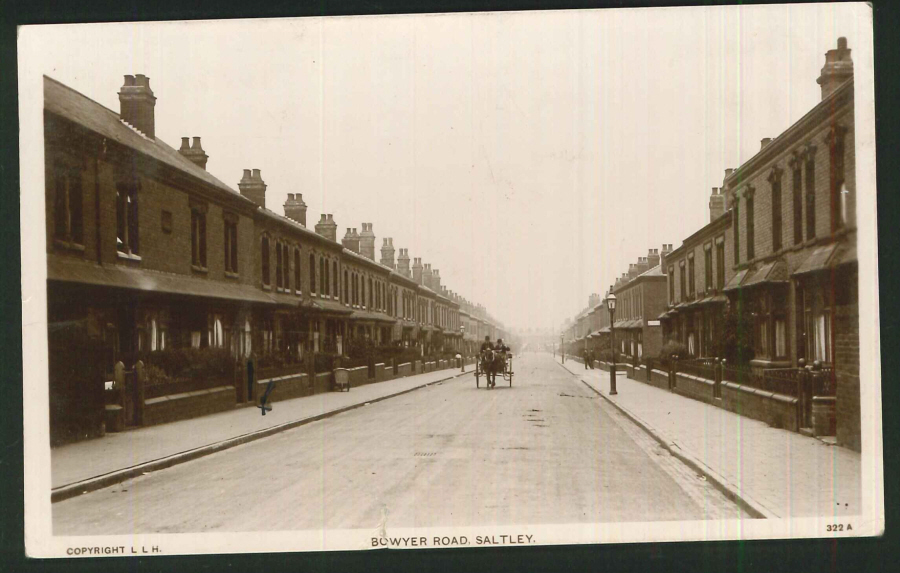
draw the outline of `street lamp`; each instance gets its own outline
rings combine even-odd
[[[615,338],[614,321],[616,302],[616,298],[614,294],[611,293],[607,298],[607,304],[610,317],[611,344],[612,352],[612,364],[610,368],[610,395],[617,395],[616,384],[616,353]]]
[[[560,349],[562,364],[566,363],[565,362],[565,355],[564,338],[564,334],[561,333],[560,338]]]

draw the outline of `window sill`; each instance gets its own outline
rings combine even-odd
[[[298,290],[294,290],[294,294],[298,296],[302,296],[302,291]]]
[[[225,271],[225,277],[228,278],[235,279],[239,278],[239,277],[238,273],[233,272],[229,271]]]
[[[273,288],[269,285],[263,284],[262,287],[263,290],[267,291],[271,291],[272,289]]]
[[[141,256],[135,254],[120,252],[122,251],[117,251],[117,257],[121,259],[134,261],[139,262],[142,260]]]
[[[64,249],[69,250],[75,251],[84,253],[85,249],[84,245],[69,241],[54,239],[54,246]]]
[[[192,264],[191,267],[193,271],[198,273],[207,274],[208,272],[208,268],[197,265]]]

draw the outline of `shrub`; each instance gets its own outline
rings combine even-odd
[[[220,378],[229,377],[233,374],[234,360],[226,349],[206,347],[208,348],[188,348],[170,349],[150,352],[145,355],[144,363],[147,368],[152,366],[157,380],[161,380],[160,372],[166,377],[172,380],[180,378]]]
[[[683,358],[687,357],[687,348],[679,342],[672,340],[668,340],[659,351],[659,358],[663,360],[671,360],[674,356],[678,356],[679,358]]]

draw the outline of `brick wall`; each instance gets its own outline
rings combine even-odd
[[[834,362],[836,381],[836,435],[838,444],[861,452],[859,353],[859,333],[858,304],[856,284],[856,276],[854,271],[847,305],[836,306],[834,321]]]
[[[231,386],[223,386],[215,388],[186,393],[171,395],[145,400],[143,418],[144,426],[149,426],[197,417],[233,409],[235,405],[235,388]]]

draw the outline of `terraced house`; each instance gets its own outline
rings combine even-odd
[[[244,169],[235,189],[205,170],[209,158],[198,137],[184,137],[178,150],[155,136],[156,97],[146,76],[126,76],[119,93],[119,114],[52,79],[44,77],[47,274],[52,435],[58,443],[101,433],[112,386],[122,391],[121,379],[141,360],[148,394],[118,396],[126,404],[125,425],[167,422],[161,409],[168,392],[190,397],[179,418],[233,407],[257,399],[260,373],[330,368],[334,358],[348,358],[355,347],[414,346],[419,355],[453,353],[462,349],[458,315],[461,297],[452,294],[429,269],[428,283],[409,275],[407,249],[401,249],[398,269],[393,266],[393,239],[387,238],[382,262],[376,261],[373,223],[362,223],[362,234],[351,228],[339,243],[333,214],[323,214],[313,230],[307,227],[307,206],[300,193],[289,193],[281,214],[266,207],[266,185],[259,169]],[[309,382],[307,391],[321,391]]]
[[[822,436],[834,436],[838,444],[860,450],[860,419],[859,340],[853,65],[846,39],[840,38],[835,49],[829,50],[818,80],[822,101],[777,137],[761,139],[760,151],[736,169],[726,169],[722,188],[713,188],[709,201],[710,222],[683,240],[676,250],[665,244],[656,273],[647,270],[641,259],[610,288],[617,296],[617,350],[633,360],[656,359],[661,342],[680,343],[677,364],[667,363],[668,377],[660,375],[665,387],[780,426]],[[642,297],[632,288],[639,277],[658,273],[665,292],[658,298],[645,289]],[[589,308],[566,326],[571,354],[584,334]],[[642,378],[655,384],[654,364],[634,371]],[[661,335],[650,345],[646,327],[661,323]],[[649,321],[645,308],[662,300],[656,321]],[[606,325],[594,334],[605,334]]]

